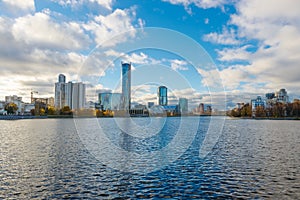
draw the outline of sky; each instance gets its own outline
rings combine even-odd
[[[1,71],[0,88],[0,100],[9,95],[22,96],[25,102],[29,102],[31,89],[39,93],[34,95],[41,97],[54,97],[54,85],[60,73],[65,74],[68,81],[84,81],[88,86],[87,99],[95,100],[97,92],[105,90],[120,91],[121,62],[132,62],[132,101],[138,103],[156,102],[156,87],[163,84],[169,88],[170,102],[175,103],[179,97],[189,98],[190,108],[197,105],[201,102],[215,105],[225,101],[227,107],[232,107],[237,102],[247,102],[254,97],[283,88],[287,89],[290,99],[300,98],[300,1],[294,0],[239,0],[129,0],[45,0],[41,1],[25,0],[0,0],[0,67]]]

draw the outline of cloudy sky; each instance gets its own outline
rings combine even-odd
[[[214,101],[207,95],[214,92],[216,99],[221,96],[219,87],[216,91],[212,88],[221,83],[227,97],[227,102],[230,107],[234,102],[249,101],[250,98],[283,88],[287,89],[291,99],[300,97],[300,1],[294,0],[243,0],[239,1],[233,0],[130,0],[45,0],[41,1],[25,0],[0,0],[0,67],[1,71],[0,88],[0,101],[7,95],[21,95],[25,101],[29,101],[31,89],[37,91],[41,97],[54,96],[54,84],[59,73],[65,74],[68,81],[84,81],[89,84],[89,91],[104,89],[119,90],[120,62],[125,60],[133,63],[133,77],[138,77],[133,84],[133,100],[139,102],[155,101],[155,90],[158,85],[176,83],[171,85],[170,96],[188,98],[194,103]],[[152,40],[177,44],[181,47],[182,55],[175,51],[176,47],[153,46],[141,42],[152,34]],[[147,80],[147,78],[156,75],[161,79]],[[196,63],[197,57],[208,62]],[[148,30],[149,27],[156,27],[155,31]],[[198,51],[196,45],[201,47]]]

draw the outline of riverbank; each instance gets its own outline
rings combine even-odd
[[[274,118],[276,117],[235,117],[227,116],[230,117],[232,119],[246,119],[261,120],[300,120],[300,117],[280,117]]]
[[[13,120],[28,119],[43,119],[48,117],[46,116],[39,116],[23,115],[0,115],[0,120]]]

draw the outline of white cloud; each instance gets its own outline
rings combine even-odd
[[[249,45],[246,45],[241,47],[235,48],[225,48],[221,50],[217,50],[218,56],[218,60],[223,61],[236,61],[249,60],[251,55],[251,53],[246,49],[250,47]]]
[[[300,2],[291,0],[283,1],[261,0],[255,0],[251,1],[243,0],[236,3],[236,7],[237,13],[231,15],[228,25],[235,29],[223,29],[223,33],[211,33],[203,37],[204,40],[218,44],[227,45],[227,47],[217,51],[219,60],[223,62],[227,62],[244,61],[248,63],[247,65],[232,66],[219,72],[226,88],[230,90],[238,90],[246,92],[252,91],[253,92],[258,91],[262,92],[273,91],[279,88],[285,88],[289,90],[300,92],[299,78],[300,76],[299,70],[300,56],[300,17],[299,12]],[[254,44],[254,46],[249,46],[249,44]]]
[[[185,65],[189,64],[187,62],[182,60],[175,59],[173,60],[169,60],[169,61],[171,64],[171,68],[176,71],[181,70],[186,71],[184,70],[188,70],[188,67]]]
[[[222,33],[213,32],[205,35],[203,36],[203,40],[206,41],[217,44],[228,45],[236,45],[242,43],[237,39],[236,35],[236,31],[232,28],[230,29],[223,27],[223,29]]]
[[[2,7],[3,7],[1,10],[4,8],[4,9],[8,9],[11,13],[18,15],[23,15],[21,14],[29,13],[35,11],[35,5],[34,0],[2,0],[2,3],[0,2],[0,6]],[[2,4],[2,6],[1,5]]]
[[[104,7],[110,10],[112,10],[112,5],[113,1],[111,0],[88,0],[93,3],[94,2],[95,2]]]
[[[61,51],[65,48],[70,48],[75,44],[66,45],[65,41],[60,41],[62,44],[58,44],[54,37],[53,40],[42,41],[38,42],[42,38],[47,36],[47,31],[43,30],[39,30],[34,26],[39,26],[40,24],[33,25],[36,20],[42,22],[58,27],[56,29],[50,26],[48,33],[52,34],[51,30],[54,31],[54,36],[60,32],[60,34],[67,33],[69,27],[67,26],[62,28],[57,24],[49,21],[46,15],[47,20],[36,19],[40,15],[28,15],[16,19],[12,19],[5,17],[0,17],[0,22],[2,26],[0,28],[0,41],[1,45],[0,54],[0,65],[2,78],[1,82],[4,89],[1,88],[1,95],[22,94],[26,91],[25,96],[31,88],[36,88],[41,91],[44,86],[43,92],[53,96],[53,85],[49,87],[44,85],[56,82],[56,75],[60,73],[71,74],[76,74],[82,63],[85,58],[86,57],[74,51]],[[21,33],[21,27],[25,28]],[[32,31],[33,35],[27,35]],[[42,18],[46,16],[42,13]],[[37,79],[31,80],[36,77],[39,77]],[[40,28],[44,28],[43,24]],[[72,37],[69,33],[69,37],[72,38]],[[36,85],[33,84],[33,80],[36,84]]]
[[[209,24],[209,19],[207,18],[205,18],[204,22],[205,24]]]
[[[53,2],[57,2],[59,4],[63,6],[70,6],[74,8],[84,5],[84,4],[95,3],[109,10],[113,10],[112,9],[113,0],[52,0]]]
[[[40,48],[58,49],[62,49],[75,50],[87,48],[89,41],[89,37],[85,34],[79,23],[73,22],[63,22],[59,23],[52,20],[50,16],[45,13],[38,12],[33,15],[28,15],[23,17],[17,18],[12,26],[12,33],[17,43],[24,43],[24,45],[33,46]]]
[[[112,13],[106,16],[101,15],[97,16],[91,21],[84,25],[84,27],[87,31],[91,31],[95,36],[95,42],[98,44],[104,45],[108,46],[117,44],[118,43],[126,41],[128,39],[123,34],[122,37],[117,37],[118,35],[127,31],[130,31],[128,37],[130,37],[134,36],[135,30],[134,32],[135,27],[133,25],[133,20],[135,17],[134,7],[133,9],[125,10],[117,9]]]
[[[214,8],[223,6],[227,1],[228,0],[164,0],[162,1],[168,2],[175,5],[183,5],[186,9],[192,4],[200,8],[206,9],[210,8]]]
[[[250,60],[251,66],[247,70],[256,76],[258,81],[273,83],[273,85],[277,85],[279,82],[282,86],[299,83],[299,68],[300,58],[299,54],[300,50],[300,17],[299,12],[300,2],[291,0],[284,1],[258,0],[253,1],[240,1],[237,5],[238,13],[231,16],[231,23],[238,27],[239,35],[245,37],[249,40],[255,39],[259,41],[259,49],[252,55]],[[299,92],[300,90],[300,86],[298,86]]]

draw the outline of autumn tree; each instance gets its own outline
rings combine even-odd
[[[72,113],[72,112],[69,106],[65,106],[61,109],[60,113],[64,115],[71,115]]]
[[[252,109],[250,104],[248,103],[244,105],[241,109],[241,117],[251,117],[252,115]]]
[[[255,113],[255,117],[266,117],[266,113],[264,107],[262,106],[258,106],[257,108],[256,106]]]
[[[56,113],[56,111],[54,107],[52,106],[48,106],[48,115],[55,115]]]
[[[8,114],[12,114],[16,113],[17,109],[18,111],[18,106],[14,103],[12,102],[7,104],[6,103],[5,110],[6,110]]]

